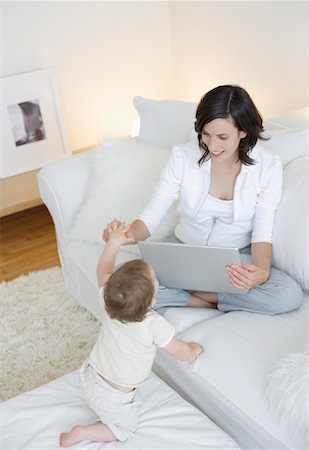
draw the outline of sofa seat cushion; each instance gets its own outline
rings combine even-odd
[[[164,315],[164,317],[171,323],[175,326],[177,336],[178,335],[184,332],[192,327],[197,324],[206,320],[211,319],[220,315],[225,314],[217,309],[203,308],[177,307],[168,308]]]
[[[298,310],[290,313],[273,316],[262,315],[245,312],[230,312],[198,324],[180,336],[185,340],[201,342],[205,351],[190,368],[184,363],[175,362],[166,354],[159,352],[154,370],[169,381],[171,377],[173,387],[178,389],[194,401],[196,405],[213,419],[235,439],[242,445],[253,444],[260,448],[275,447],[293,448],[297,445],[304,449],[304,436],[293,434],[293,430],[283,429],[280,425],[279,417],[273,414],[267,401],[265,392],[271,375],[278,363],[285,355],[297,352],[303,352],[308,339],[309,295],[305,294],[305,304]]]

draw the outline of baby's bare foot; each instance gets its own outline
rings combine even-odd
[[[81,440],[82,440],[82,431],[83,427],[79,425],[75,425],[70,432],[66,433],[61,433],[60,435],[59,442],[61,447],[67,447],[72,445]]]

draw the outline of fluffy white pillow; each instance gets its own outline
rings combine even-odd
[[[266,391],[266,395],[271,409],[275,415],[278,415],[282,426],[292,435],[300,437],[309,445],[309,429],[308,425],[309,415],[309,346],[303,353],[298,353],[290,354],[280,361],[274,371],[269,375],[269,379]]]
[[[136,218],[148,201],[152,193],[155,184],[165,163],[170,155],[171,149],[166,147],[139,143],[133,138],[118,139],[107,139],[102,142],[100,147],[91,153],[90,169],[87,184],[86,194],[82,205],[74,220],[72,225],[70,238],[90,242],[102,242],[102,232],[108,222],[117,217],[129,223]],[[150,239],[160,241],[171,235],[178,221],[177,205],[174,204]],[[126,250],[136,253],[136,246],[127,246]]]
[[[299,283],[305,291],[309,291],[309,238],[308,234],[309,224],[309,157],[305,156],[291,162],[286,168],[283,173],[283,195],[277,211],[273,237],[273,260],[274,266],[287,273]]]
[[[282,163],[283,167],[285,167],[293,160],[305,155],[309,155],[309,127],[301,129],[288,131],[286,130],[278,130],[266,131],[265,136],[271,138],[267,141],[259,141],[259,144],[263,147],[279,155]]]
[[[172,146],[185,143],[190,140],[190,134],[194,128],[195,114],[197,105],[195,103],[173,100],[154,100],[148,99],[138,96],[133,98],[133,103],[140,117],[140,133],[138,137],[139,142],[168,146]]]

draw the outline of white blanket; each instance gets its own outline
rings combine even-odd
[[[141,387],[141,395],[143,399],[140,414],[140,423],[134,437],[130,440],[124,443],[117,442],[106,444],[85,441],[70,447],[81,449],[113,449],[117,448],[126,449],[195,449],[232,449],[239,448],[232,439],[205,416],[186,402],[162,381],[153,374],[148,381]],[[76,424],[88,424],[94,422],[97,418],[84,401],[79,387],[78,372],[75,371],[48,384],[13,398],[1,404],[2,429],[2,444],[4,449],[59,449],[58,440],[60,432],[69,430]]]

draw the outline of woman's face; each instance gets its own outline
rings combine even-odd
[[[233,163],[237,161],[239,156],[238,151],[240,140],[246,136],[245,131],[240,131],[235,126],[232,117],[225,118],[227,119],[218,118],[204,125],[202,133],[202,142],[207,145],[213,161],[222,162],[228,162]]]

